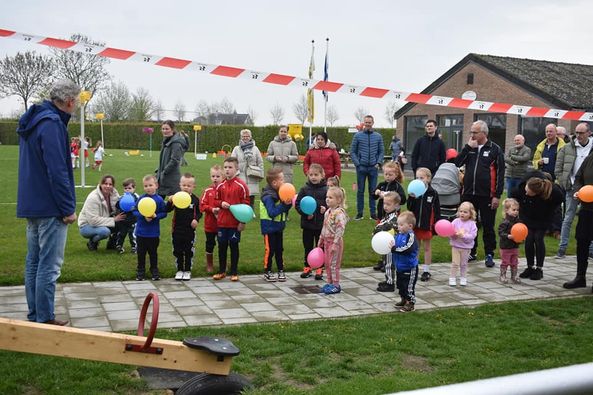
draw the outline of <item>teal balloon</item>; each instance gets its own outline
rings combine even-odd
[[[315,199],[310,196],[306,196],[301,199],[301,200],[299,205],[302,212],[307,215],[311,215],[316,211],[317,207],[317,203]]]
[[[230,206],[230,210],[236,220],[243,223],[247,223],[251,221],[255,216],[253,210],[250,205],[244,204],[236,204]]]
[[[423,181],[415,179],[411,181],[408,185],[408,195],[412,194],[416,197],[420,197],[421,196],[426,192],[427,188]]]
[[[127,192],[126,192],[119,202],[120,209],[124,212],[129,212],[133,209],[135,205],[135,201],[133,195]]]

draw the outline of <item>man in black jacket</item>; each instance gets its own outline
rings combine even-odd
[[[437,130],[437,124],[435,120],[428,120],[425,125],[426,134],[417,140],[414,146],[412,154],[412,168],[415,175],[415,173],[417,168],[424,167],[429,169],[433,177],[439,166],[446,161],[445,143],[438,137]]]
[[[488,125],[482,120],[472,123],[470,134],[470,139],[456,159],[456,165],[460,167],[465,165],[462,200],[471,202],[478,213],[483,229],[483,238],[485,254],[485,266],[494,267],[493,255],[496,248],[496,238],[494,229],[496,212],[504,186],[504,175],[505,171],[504,154],[501,148],[495,143],[488,139]],[[470,256],[470,260],[475,260],[478,242],[477,235]]]

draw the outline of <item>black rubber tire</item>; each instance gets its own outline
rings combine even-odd
[[[185,382],[176,392],[176,395],[203,395],[207,394],[214,395],[231,395],[240,394],[243,390],[253,387],[247,379],[240,375],[235,373],[231,373],[227,376],[214,375],[206,373],[202,373]]]

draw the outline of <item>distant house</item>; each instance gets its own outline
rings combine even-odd
[[[235,112],[230,114],[217,113],[209,114],[207,118],[203,117],[199,117],[194,120],[196,122],[205,125],[253,125],[253,122],[249,115],[250,114],[239,114]]]
[[[423,93],[458,98],[465,98],[522,105],[553,108],[566,110],[593,111],[593,66],[487,55],[469,54],[421,92]],[[449,147],[460,149],[469,138],[469,131],[472,123],[477,120],[484,120],[489,126],[491,139],[505,149],[511,146],[515,134],[524,134],[527,146],[534,148],[537,143],[545,138],[544,127],[549,123],[555,123],[571,132],[580,121],[560,120],[551,118],[531,117],[501,113],[494,113],[475,110],[408,103],[394,114],[398,127],[397,133],[402,137],[406,147],[412,148],[416,140],[424,134],[424,123],[429,119],[436,120],[445,143]]]

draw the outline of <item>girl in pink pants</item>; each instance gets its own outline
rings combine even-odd
[[[343,237],[348,217],[345,210],[345,192],[342,188],[336,187],[329,187],[326,197],[326,201],[328,209],[325,212],[323,226],[318,245],[319,247],[324,249],[325,255],[325,269],[327,284],[324,285],[321,290],[324,294],[335,294],[341,292],[341,288],[339,282],[339,274],[342,260],[343,250]]]

